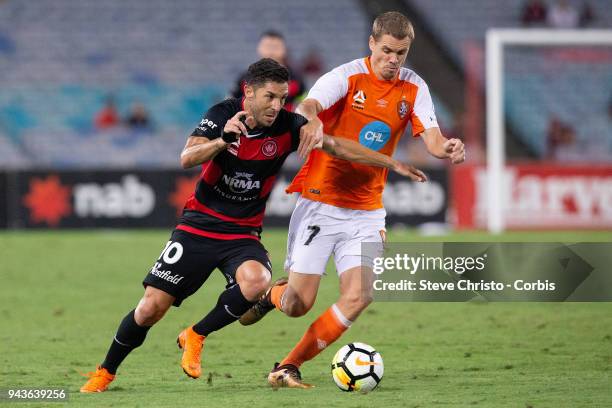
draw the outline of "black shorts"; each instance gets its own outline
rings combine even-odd
[[[143,285],[157,288],[175,297],[174,306],[180,306],[183,300],[195,293],[204,283],[216,267],[225,275],[228,287],[235,283],[235,272],[244,261],[254,260],[259,262],[271,271],[271,264],[266,250],[260,241],[252,239],[220,240],[199,236],[180,230],[174,230],[169,241],[156,262],[143,280]]]

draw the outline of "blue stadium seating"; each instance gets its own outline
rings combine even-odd
[[[612,156],[612,120],[608,117],[607,108],[612,92],[612,51],[609,55],[611,59],[606,63],[582,61],[568,61],[564,65],[563,61],[535,61],[524,63],[527,59],[520,55],[529,51],[509,50],[507,60],[521,61],[521,68],[517,70],[512,66],[508,67],[505,80],[506,100],[506,113],[520,135],[538,135],[524,139],[532,148],[542,156],[546,155],[546,136],[550,119],[555,116],[574,127],[577,139],[571,157],[565,157],[572,160],[591,160],[595,159],[610,160]]]
[[[178,150],[206,108],[223,97],[246,65],[257,58],[255,50],[260,33],[268,29],[276,29],[286,34],[293,60],[300,60],[313,46],[317,47],[329,68],[365,54],[368,25],[366,15],[350,0],[333,1],[315,0],[306,4],[265,0],[249,3],[243,1],[203,2],[199,0],[104,0],[61,0],[33,2],[10,1],[0,2],[0,132],[2,143],[1,167],[9,164],[5,157],[19,151],[22,160],[11,160],[12,164],[28,161],[37,165],[77,166],[108,165],[176,165]],[[92,126],[93,118],[108,95],[114,96],[120,111],[125,114],[132,102],[143,102],[150,113],[155,127],[155,137],[146,138],[123,129],[110,132],[95,132]],[[173,138],[180,139],[168,149],[168,141]]]
[[[223,97],[245,65],[256,59],[255,47],[261,32],[267,29],[276,29],[286,34],[293,61],[300,61],[314,46],[320,51],[327,69],[367,53],[368,19],[358,4],[350,0],[291,2],[273,0],[206,2],[198,0],[104,0],[62,0],[29,2],[6,0],[0,3],[0,166],[85,166],[176,165],[178,150],[205,108]],[[526,59],[525,70],[508,71],[507,116],[536,152],[543,153],[548,115],[552,112],[565,117],[580,110],[588,118],[578,137],[590,145],[598,137],[610,136],[610,122],[601,116],[589,116],[593,111],[578,102],[588,99],[595,106],[606,106],[612,90],[608,64],[586,64],[572,73],[559,73],[557,81],[543,81],[546,73],[528,67],[541,63],[523,54],[517,55]],[[522,1],[512,0],[501,5],[485,0],[411,0],[423,13],[457,59],[461,59],[461,48],[466,40],[483,41],[485,29],[492,25],[503,27],[516,26]],[[106,132],[93,129],[93,118],[109,94],[113,96],[121,113],[125,115],[134,102],[143,102],[153,118],[154,136],[150,137],[121,128]],[[605,0],[591,1],[599,17],[595,24],[611,26],[612,8],[603,7]],[[437,113],[442,124],[451,127],[451,115],[434,94]],[[562,86],[581,77],[582,96]],[[547,107],[547,111],[530,107],[525,101],[542,101],[531,105]],[[550,93],[550,87],[562,87],[563,94]]]
[[[554,55],[547,64],[547,52],[530,52],[528,48],[509,47],[505,55],[505,99],[506,117],[524,143],[541,156],[546,156],[546,138],[549,120],[554,114],[575,127],[577,140],[563,158],[576,161],[595,160],[612,161],[612,120],[608,118],[607,108],[612,96],[612,46],[598,48],[602,57],[600,62],[590,61],[588,57],[563,60]],[[491,27],[507,28],[520,26],[520,16],[525,0],[510,0],[502,3],[488,0],[405,0],[417,8],[457,62],[463,64],[466,44],[471,43],[484,48],[485,31]],[[595,20],[590,24],[589,28],[612,28],[612,8],[607,0],[588,0],[595,14]],[[583,1],[572,1],[577,8],[582,7]],[[480,76],[484,82],[484,66]],[[550,5],[554,1],[544,1]]]

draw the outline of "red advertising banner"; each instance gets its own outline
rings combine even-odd
[[[499,181],[502,185],[505,223],[508,228],[521,229],[612,229],[612,165],[569,166],[552,164],[517,164],[507,166],[503,178]],[[453,201],[455,227],[462,228],[486,228],[487,198],[487,175],[485,167],[480,165],[453,166],[450,176],[451,197]]]

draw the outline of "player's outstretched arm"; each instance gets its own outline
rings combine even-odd
[[[331,137],[332,136],[324,135],[321,149],[331,155],[345,160],[373,166],[387,168],[396,172],[401,175],[409,178],[414,181],[423,182],[427,181],[426,175],[420,170],[412,166],[399,162],[391,157],[374,151],[348,139]]]
[[[218,153],[227,148],[228,144],[221,138],[210,140],[204,137],[192,136],[188,138],[188,139],[180,157],[181,161],[181,166],[185,169],[199,165],[214,158]]]
[[[438,127],[434,127],[425,130],[421,135],[422,138],[426,145],[428,151],[435,157],[442,159],[448,158],[454,164],[459,164],[465,160],[465,148],[463,142],[459,139],[455,138],[449,139],[445,138]]]

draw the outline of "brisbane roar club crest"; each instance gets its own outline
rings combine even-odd
[[[261,147],[261,151],[263,155],[267,157],[271,157],[275,156],[278,150],[278,148],[277,143],[273,140],[272,139],[264,142]]]
[[[403,120],[409,111],[410,109],[409,103],[405,101],[407,100],[402,99],[402,100],[398,102],[397,107],[397,112],[401,120],[402,119]]]

